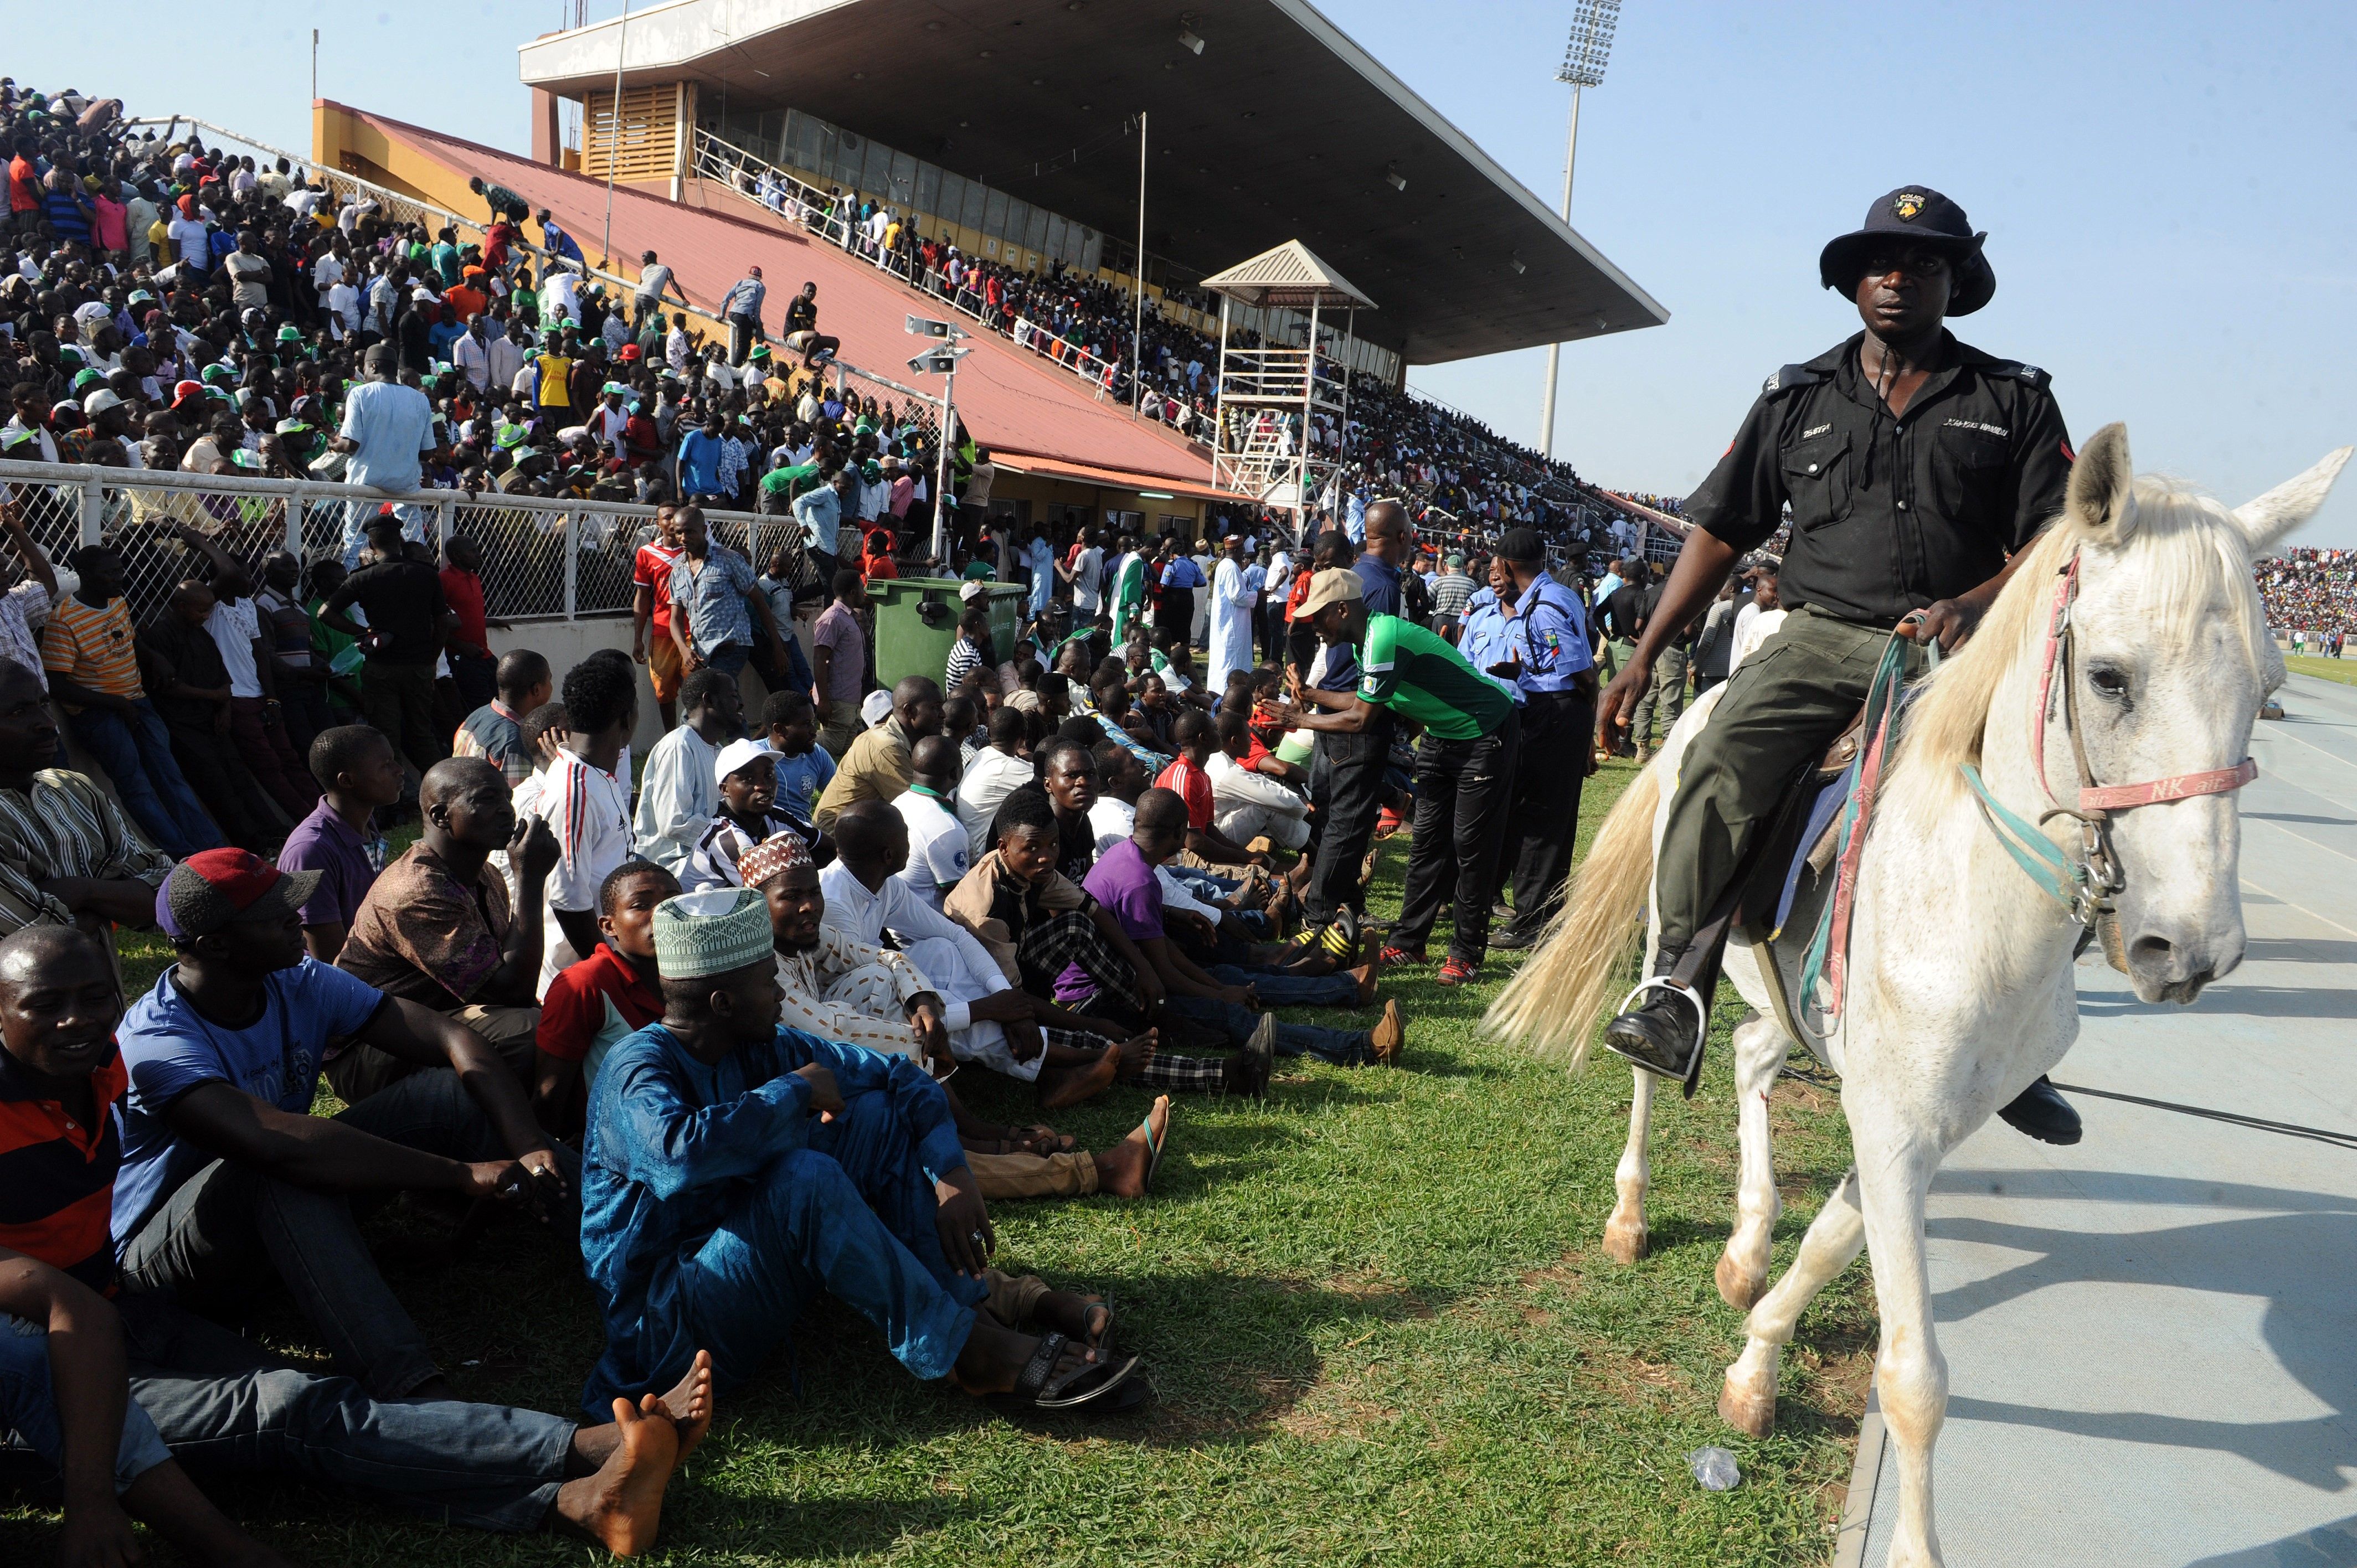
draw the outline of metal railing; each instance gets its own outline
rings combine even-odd
[[[391,504],[418,535],[438,544],[458,533],[480,548],[487,615],[504,620],[571,620],[625,613],[630,607],[636,546],[653,538],[652,505],[441,489],[403,493],[316,481],[0,461],[0,480],[42,550],[59,562],[82,545],[103,544],[115,549],[125,565],[125,596],[136,622],[161,607],[179,580],[204,573],[177,530],[186,524],[255,571],[265,555],[285,549],[307,564],[344,557],[367,519]],[[801,525],[791,517],[706,510],[713,537],[763,569],[768,553]]]

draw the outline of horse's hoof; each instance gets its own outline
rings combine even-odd
[[[1768,1436],[1774,1424],[1775,1398],[1772,1391],[1765,1394],[1756,1394],[1739,1390],[1733,1378],[1725,1380],[1717,1406],[1718,1414],[1727,1424],[1755,1438]]]
[[[1723,1253],[1716,1267],[1715,1277],[1718,1291],[1725,1302],[1736,1310],[1748,1313],[1765,1292],[1766,1283],[1764,1273],[1756,1273],[1738,1264],[1731,1253]]]
[[[1608,1221],[1603,1240],[1604,1252],[1611,1262],[1624,1266],[1635,1263],[1645,1255],[1648,1243],[1648,1228],[1641,1220],[1627,1221],[1616,1216]]]

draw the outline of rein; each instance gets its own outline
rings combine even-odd
[[[2031,717],[2032,760],[2040,790],[2050,806],[2033,823],[1997,801],[1973,764],[1960,765],[1993,834],[2032,881],[2083,927],[2111,909],[2113,898],[2125,887],[2125,876],[2108,839],[2112,813],[2131,808],[2237,790],[2258,777],[2255,760],[2247,757],[2236,767],[2169,776],[2131,784],[2104,786],[2095,782],[2077,714],[2073,608],[2080,586],[2080,556],[2075,549],[2058,576],[2044,643],[2038,695]],[[2046,730],[2058,669],[2061,674],[2062,724],[2071,742],[2079,787],[2075,806],[2064,804],[2053,791],[2046,769]],[[2081,854],[2073,859],[2045,836],[2042,824],[2056,814],[2072,817],[2081,824]]]

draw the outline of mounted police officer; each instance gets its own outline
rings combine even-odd
[[[1661,846],[1653,896],[1661,929],[1656,974],[1713,975],[1734,887],[1787,790],[1857,713],[1892,630],[1951,649],[1971,633],[2042,525],[2061,511],[2072,452],[2045,371],[1960,344],[1942,322],[1980,309],[1994,294],[1995,274],[1962,208],[1930,188],[1914,185],[1877,199],[1859,230],[1831,241],[1819,256],[1822,285],[1852,296],[1865,329],[1817,358],[1770,375],[1719,464],[1684,506],[1694,528],[1630,660],[1598,701],[1599,741],[1614,745],[1648,682],[1659,650],[1705,609],[1739,556],[1768,540],[1790,505],[1792,527],[1778,592],[1790,613],[1781,629],[1737,669],[1711,720],[1685,752]],[[1607,1046],[1652,1072],[1683,1078],[1699,1047],[1703,1023],[1687,993],[1659,986],[1606,1027]],[[2015,1127],[2053,1143],[2077,1141],[2077,1113],[2042,1079],[2002,1112]]]

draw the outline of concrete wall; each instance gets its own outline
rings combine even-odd
[[[602,647],[630,650],[633,623],[628,615],[567,621],[521,621],[508,630],[490,629],[488,641],[494,655],[522,648],[536,650],[548,659],[560,696],[565,675],[573,665]],[[643,757],[664,733],[647,669],[639,665],[638,720],[631,744],[634,757]],[[749,726],[756,722],[768,690],[749,669],[739,676]],[[806,659],[811,651],[805,639],[803,650]]]

